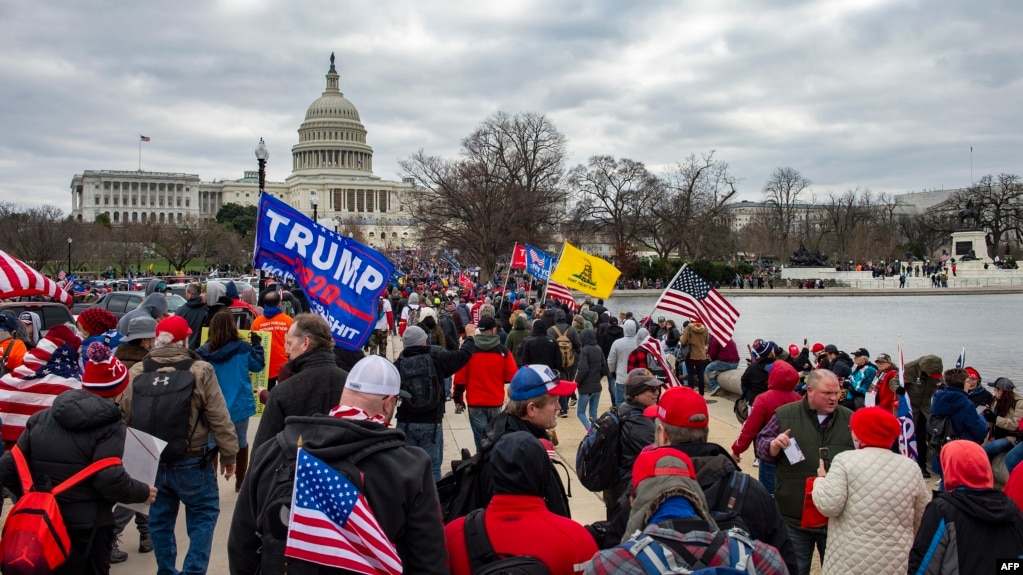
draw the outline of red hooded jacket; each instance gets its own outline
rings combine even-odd
[[[745,421],[739,436],[731,448],[733,455],[739,455],[746,451],[764,426],[770,421],[778,408],[789,403],[801,400],[801,396],[793,390],[799,381],[799,374],[787,361],[777,360],[770,365],[770,372],[768,378],[768,391],[758,395],[750,409],[748,419]]]

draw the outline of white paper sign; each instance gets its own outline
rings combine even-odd
[[[132,478],[144,483],[148,486],[154,486],[160,461],[160,455],[168,443],[144,432],[129,427],[126,434],[124,454],[122,458],[122,464]],[[149,504],[143,503],[129,504],[120,503],[116,505],[147,515],[149,511]]]
[[[794,437],[790,437],[790,441],[789,446],[784,449],[784,452],[790,464],[794,465],[805,460],[806,459],[797,442]]]

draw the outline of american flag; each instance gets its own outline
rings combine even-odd
[[[735,325],[740,313],[711,286],[687,266],[683,266],[674,279],[656,303],[655,308],[687,317],[699,317],[713,336],[724,342],[730,341]]]
[[[554,258],[545,252],[537,248],[527,244],[525,247],[527,256],[527,273],[536,278],[544,280],[548,280],[554,265]]]
[[[566,303],[573,312],[579,307],[568,288],[562,284],[553,281],[549,281],[547,292],[547,298],[554,299]]]
[[[140,141],[143,142],[150,142],[151,140],[151,138],[147,136],[141,135],[140,136]]]
[[[662,352],[660,344],[657,340],[652,337],[648,336],[647,339],[640,343],[639,347],[647,351],[657,362],[666,375],[667,379],[667,387],[677,387],[681,385],[674,372],[671,365],[667,362]]]
[[[401,574],[404,569],[395,547],[384,533],[362,493],[342,474],[299,447],[296,458],[296,473],[285,552],[285,556],[366,575]]]

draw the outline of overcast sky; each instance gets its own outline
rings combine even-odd
[[[280,182],[290,174],[290,152],[307,107],[324,89],[329,53],[336,52],[342,92],[357,106],[375,152],[375,174],[390,180],[400,176],[397,161],[423,148],[429,154],[453,157],[474,126],[496,111],[545,113],[569,139],[570,167],[598,153],[634,159],[661,173],[686,155],[714,150],[741,180],[741,198],[756,200],[774,168],[791,165],[812,181],[817,197],[857,186],[892,193],[967,186],[974,179],[989,173],[1023,173],[1023,3],[1013,0],[877,0],[797,1],[791,0],[430,2],[249,0],[149,2],[82,0],[5,0],[0,3],[0,201],[54,204],[69,211],[71,177],[87,169],[136,170],[139,134],[152,138],[142,149],[142,169],[197,174],[204,180],[236,179],[257,166],[252,151],[261,136],[269,147],[268,179]]]

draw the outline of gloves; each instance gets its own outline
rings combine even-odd
[[[262,339],[257,332],[249,332],[249,338],[250,344],[254,346],[262,346]]]
[[[466,404],[464,403],[456,403],[455,406],[455,414],[463,414],[466,409]]]
[[[896,387],[895,393],[899,396],[902,396],[906,395],[907,391],[905,387]]]
[[[990,423],[994,423],[997,417],[995,412],[989,408],[986,408],[982,413],[983,418]]]

